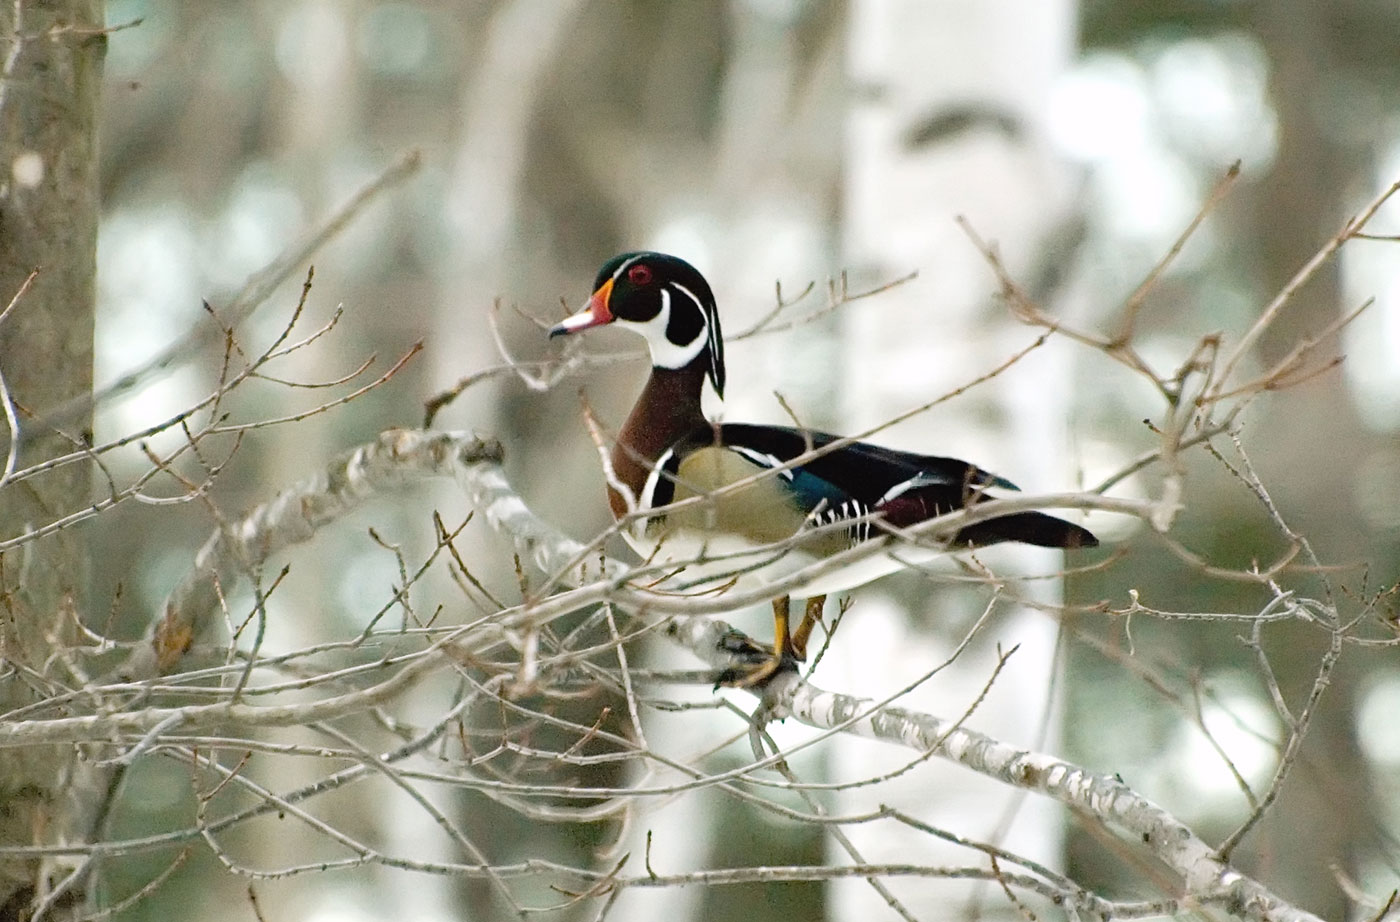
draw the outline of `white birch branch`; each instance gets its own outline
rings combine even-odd
[[[939,717],[818,688],[790,672],[778,676],[762,693],[773,718],[790,717],[817,729],[834,730],[908,747],[917,752],[928,752],[1006,784],[1042,794],[1100,820],[1106,827],[1119,829],[1172,869],[1180,878],[1179,911],[1208,906],[1252,922],[1320,922],[1317,917],[1288,903],[1217,858],[1216,851],[1170,813],[1113,776],[1098,774],[1046,754],[1019,749]],[[722,640],[729,626],[712,619],[675,619],[669,634],[718,669],[735,665]]]
[[[1217,858],[1213,849],[1170,813],[1115,778],[1090,771],[1045,754],[1021,750],[932,715],[892,706],[875,707],[871,700],[824,691],[789,673],[781,675],[760,693],[774,716],[788,716],[819,729],[840,729],[851,734],[903,745],[920,752],[930,752],[1001,782],[1039,793],[1099,818],[1107,827],[1118,827],[1181,876],[1181,909],[1207,905],[1251,922],[1321,922],[1316,917],[1288,903]],[[716,619],[677,616],[667,633],[718,670],[740,666],[725,638],[733,629]],[[535,549],[552,529],[537,520],[519,498],[513,495],[503,477],[492,479],[497,507],[510,513],[491,517],[494,525],[505,528],[520,524]],[[577,542],[570,542],[554,556],[572,559],[578,552]]]
[[[536,517],[510,486],[502,470],[500,444],[462,433],[394,430],[335,459],[322,471],[211,536],[196,556],[195,565],[166,602],[160,623],[131,665],[133,671],[173,666],[184,648],[170,645],[182,637],[185,644],[215,619],[220,586],[226,593],[242,574],[274,552],[303,541],[369,499],[429,477],[453,476],[495,528],[513,541],[523,556],[547,572],[560,573],[584,563],[597,574],[600,554]],[[1002,782],[1047,796],[1118,829],[1173,870],[1180,879],[1179,909],[1209,907],[1252,922],[1317,922],[1315,917],[1273,895],[1267,888],[1221,861],[1212,848],[1172,815],[1115,778],[1094,773],[1048,755],[1022,750],[931,715],[822,690],[785,672],[757,692],[772,715],[789,716],[810,726],[890,742],[939,756]],[[187,731],[219,725],[277,726],[346,714],[395,695],[438,663],[455,639],[445,638],[377,685],[310,703],[262,706],[233,702],[37,720],[0,721],[0,747],[79,739],[98,740],[111,733]],[[605,579],[498,614],[502,624],[519,624],[608,599],[651,610],[677,612],[667,632],[717,670],[739,666],[732,628],[720,621],[685,613],[738,607],[735,598],[667,600],[625,585],[626,566],[607,561]]]
[[[319,529],[340,519],[371,499],[431,477],[456,475],[477,501],[486,501],[488,516],[496,505],[496,495],[486,485],[475,491],[475,474],[494,472],[499,476],[502,451],[499,443],[465,434],[388,430],[375,439],[331,460],[322,470],[211,535],[197,553],[192,567],[167,598],[160,619],[122,671],[127,678],[146,678],[169,671],[194,641],[216,620],[221,592],[226,597],[240,579],[252,573],[274,553],[312,538]]]

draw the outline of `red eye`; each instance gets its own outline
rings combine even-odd
[[[628,279],[632,284],[639,286],[644,286],[650,284],[653,279],[653,274],[651,269],[647,266],[643,264],[637,264],[629,268],[627,273]]]

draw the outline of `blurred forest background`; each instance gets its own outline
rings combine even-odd
[[[1347,217],[1400,177],[1400,7],[1390,0],[682,0],[224,0],[108,0],[108,48],[100,113],[101,203],[94,377],[99,390],[208,322],[201,301],[216,307],[409,149],[422,152],[417,172],[383,193],[317,255],[308,312],[320,320],[345,307],[334,341],[297,367],[298,379],[337,379],[374,354],[380,370],[422,340],[425,350],[392,381],[342,409],[249,435],[213,488],[220,510],[243,510],[385,428],[419,426],[426,398],[504,363],[495,339],[525,364],[554,354],[529,316],[553,320],[586,297],[598,264],[620,250],[654,247],[686,257],[711,279],[728,332],[739,333],[814,280],[800,325],[732,343],[725,419],[785,422],[779,391],[805,423],[840,431],[864,429],[974,379],[1035,338],[999,301],[997,277],[953,219],[962,215],[1048,314],[1111,334],[1126,301],[1238,159],[1243,173],[1153,287],[1137,320],[1137,348],[1167,372],[1212,330],[1233,342]],[[1240,622],[1107,615],[1138,600],[1159,611],[1255,613],[1269,597],[1256,582],[1217,576],[1141,528],[1105,516],[1088,520],[1106,539],[1097,564],[1032,593],[1064,614],[1006,613],[961,688],[920,705],[951,718],[977,693],[995,643],[1027,645],[989,732],[1126,779],[1216,843],[1249,811],[1239,783],[1267,787],[1282,731]],[[1400,574],[1400,251],[1392,240],[1356,240],[1294,296],[1248,358],[1263,369],[1370,297],[1375,304],[1323,349],[1346,362],[1250,407],[1240,439],[1284,519],[1309,541],[1356,612],[1395,624],[1387,592]],[[1392,645],[1345,650],[1288,784],[1233,859],[1288,898],[1330,919],[1366,918],[1400,882],[1400,664]],[[1039,492],[1090,488],[1154,445],[1152,393],[1100,354],[1056,339],[993,383],[879,435],[885,444],[969,458]],[[635,342],[601,333],[586,348],[623,355],[542,393],[511,374],[487,374],[441,412],[434,425],[488,432],[502,441],[511,480],[540,515],[585,540],[607,523],[597,462],[579,411],[581,386],[601,420],[618,425],[647,371]],[[269,602],[272,650],[355,634],[401,578],[392,556],[365,535],[369,525],[414,553],[431,546],[430,510],[461,520],[461,495],[449,489],[409,492],[318,538],[319,567],[298,567]],[[977,590],[902,576],[858,593],[845,638],[816,676],[825,686],[878,697],[942,657],[987,603]],[[214,524],[206,505],[126,507],[91,524],[91,611],[119,637],[138,638]],[[380,867],[256,883],[267,919],[497,918],[485,885]],[[1032,850],[1087,885],[1150,898],[1153,874],[1052,809],[1012,822],[1019,801],[937,804],[960,770],[931,762],[898,779],[941,826],[959,809],[989,838],[1021,825]],[[1195,452],[1175,541],[1217,568],[1265,566],[1288,548],[1263,506],[1217,459]],[[859,881],[699,888],[616,909],[616,918],[743,919],[770,898],[779,917],[848,919],[893,916]],[[699,866],[820,863],[828,846],[819,829],[778,822],[726,801],[672,816],[700,850]],[[99,443],[163,419],[208,393],[220,373],[221,343],[186,350],[168,372],[96,407]],[[248,917],[246,882],[199,855],[122,919]],[[149,758],[134,767],[112,821],[124,837],[189,821],[189,768]],[[466,794],[452,806],[480,837],[502,836],[518,855],[594,848]],[[1282,693],[1296,703],[1312,684],[1327,640],[1307,624],[1282,622],[1262,633]],[[322,396],[265,382],[237,395],[246,415],[272,418],[317,405]],[[993,892],[929,888],[919,918],[976,918]],[[299,293],[299,270],[242,329],[251,342],[275,336]],[[156,851],[111,864],[106,881],[114,900],[143,885],[171,856]],[[826,280],[846,271],[853,292],[919,274],[893,290],[822,313]],[[411,853],[421,828],[383,815],[376,835]],[[500,550],[477,576],[507,596],[517,578]],[[294,840],[242,846],[266,867],[293,860]],[[805,767],[814,778],[838,776],[856,757],[826,752]],[[1400,206],[1390,205],[1371,232],[1400,234]],[[1061,563],[1029,555],[1028,570],[1051,573]]]

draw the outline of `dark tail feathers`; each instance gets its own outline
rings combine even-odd
[[[958,532],[952,543],[976,547],[1011,541],[1044,547],[1063,548],[1088,548],[1098,546],[1099,540],[1086,529],[1058,518],[1040,512],[1026,512],[1006,515],[971,525]]]

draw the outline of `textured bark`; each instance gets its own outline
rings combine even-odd
[[[96,228],[98,211],[96,122],[105,44],[101,0],[0,5],[0,269],[0,309],[11,302],[32,270],[40,270],[33,284],[0,324],[0,367],[23,432],[17,468],[72,451],[89,424],[84,419],[65,434],[47,430],[36,419],[45,409],[91,389]],[[80,534],[62,531],[0,557],[0,711],[22,706],[43,692],[46,678],[69,681],[52,654],[67,641],[84,599],[84,568]],[[68,827],[62,792],[72,766],[72,747],[38,747],[0,752],[0,842],[19,843],[49,841]],[[10,539],[88,502],[89,472],[86,464],[78,463],[0,487],[0,534]],[[43,872],[38,861],[9,861],[0,866],[0,918],[22,918]]]
[[[1271,294],[1304,265],[1356,206],[1346,190],[1364,187],[1365,164],[1355,142],[1336,130],[1334,107],[1347,104],[1339,86],[1357,49],[1344,38],[1342,5],[1317,4],[1304,0],[1286,0],[1256,7],[1253,26],[1270,59],[1270,96],[1278,111],[1279,147],[1274,165],[1255,191],[1254,228],[1245,234],[1257,242],[1264,293]],[[1237,860],[1246,870],[1268,869],[1284,893],[1325,918],[1342,918],[1356,910],[1338,883],[1338,869],[1355,877],[1363,874],[1365,852],[1382,812],[1355,737],[1355,710],[1363,669],[1349,668],[1336,673],[1304,752],[1304,763],[1327,766],[1292,778],[1269,820],[1244,842]],[[1366,559],[1375,552],[1355,523],[1362,516],[1353,495],[1340,496],[1333,485],[1357,483],[1362,461],[1384,445],[1364,431],[1343,377],[1332,374],[1272,404],[1257,424],[1257,454],[1267,478],[1271,470],[1289,471],[1274,495],[1322,554],[1333,560]],[[1333,259],[1298,292],[1258,344],[1260,363],[1265,368],[1353,306],[1344,301],[1339,261]],[[1310,685],[1317,667],[1315,643],[1279,643],[1273,666],[1291,700]],[[1322,444],[1350,446],[1343,452],[1317,451]],[[1297,444],[1299,431],[1309,432],[1305,445]]]

